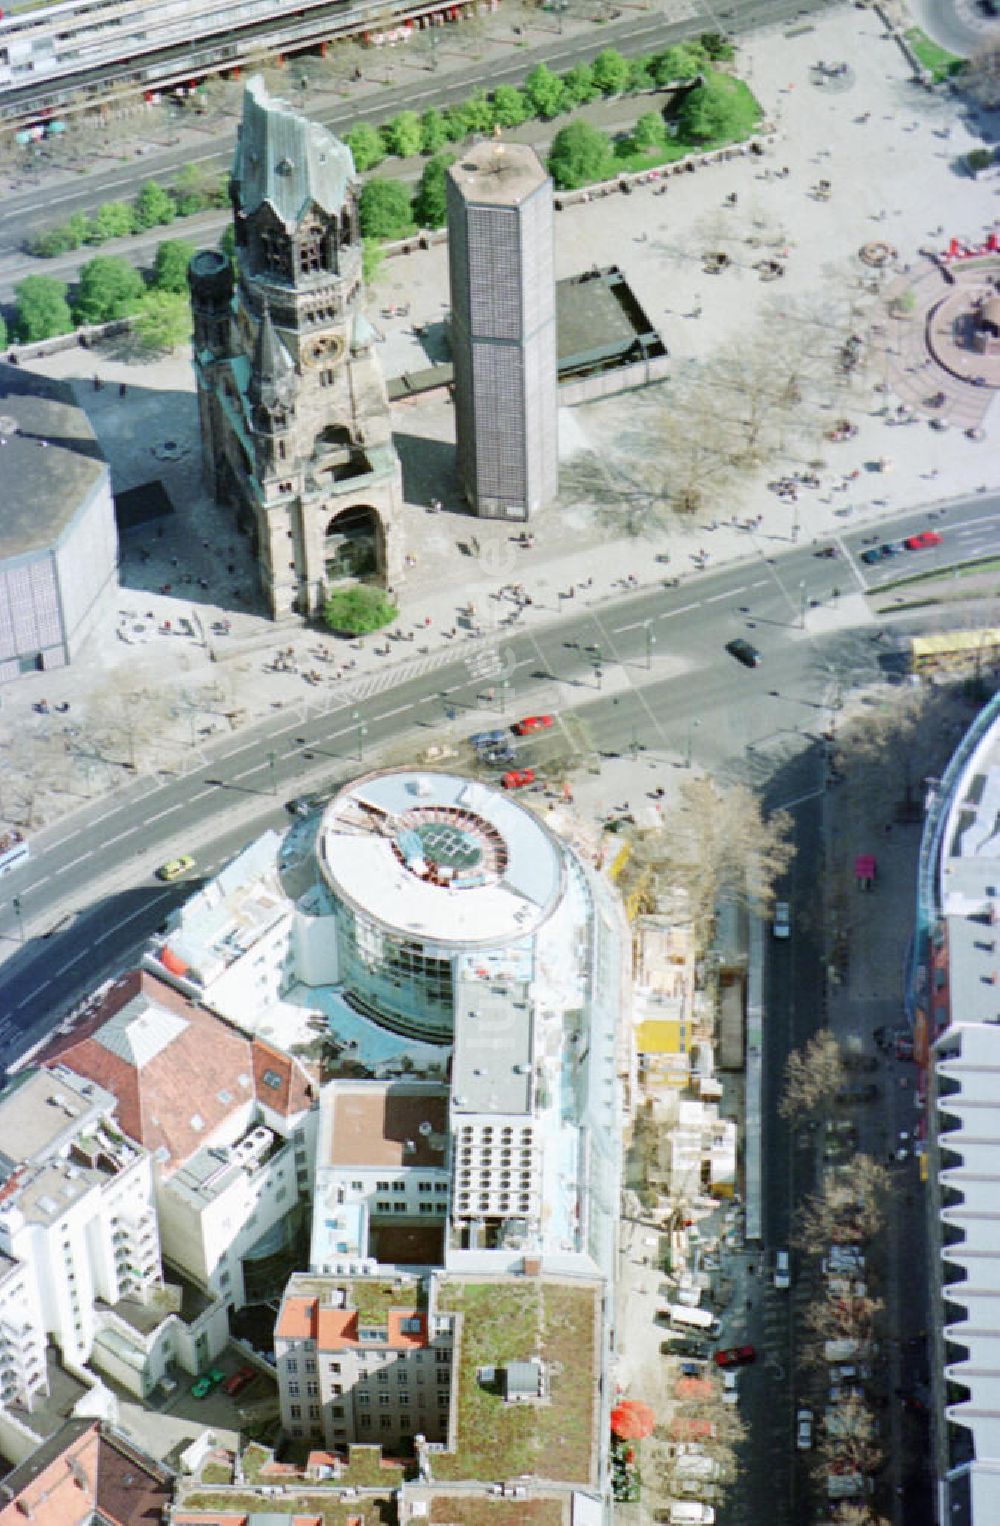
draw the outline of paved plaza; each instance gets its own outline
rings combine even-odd
[[[995,228],[999,180],[970,180],[957,163],[979,140],[956,98],[928,93],[911,82],[909,64],[872,11],[841,7],[791,32],[758,32],[741,51],[739,63],[774,126],[765,157],[743,156],[624,195],[567,209],[556,216],[558,278],[597,265],[619,264],[667,344],[679,386],[692,367],[742,341],[766,345],[769,323],[788,333],[801,321],[806,345],[830,345],[857,303],[863,325],[876,321],[870,363],[843,386],[829,422],[850,421],[850,436],[823,442],[818,486],[800,491],[794,505],[768,491],[767,482],[807,464],[795,448],[747,481],[732,509],[737,520],[759,516],[763,544],[818,537],[916,503],[941,502],[994,484],[998,424],[992,387],[968,386],[926,351],[924,321],[888,315],[890,297],[912,285],[919,305],[942,280],[921,249],[943,249],[951,237],[977,245]],[[612,511],[639,449],[655,456],[655,431],[638,437],[636,420],[667,405],[651,389],[561,412],[560,447],[566,469],[563,499],[533,522],[534,546],[519,550],[509,526],[472,520],[459,501],[453,463],[454,410],[443,396],[398,405],[392,421],[404,471],[407,580],[400,590],[401,626],[419,642],[380,655],[371,639],[359,652],[297,627],[275,628],[264,616],[246,543],[202,487],[193,376],[187,354],[138,365],[125,352],[70,349],[33,365],[73,381],[112,464],[116,491],[161,478],[176,508],[172,526],[131,537],[123,547],[120,590],[82,659],[63,673],[27,677],[3,690],[5,720],[22,730],[43,725],[31,706],[70,700],[76,721],[91,695],[109,697],[212,689],[242,719],[322,691],[371,671],[381,674],[401,656],[445,654],[462,607],[490,608],[489,592],[516,580],[532,599],[525,623],[551,620],[570,584],[583,602],[607,599],[631,578],[648,585],[664,574],[655,557],[670,555],[671,570],[696,580],[695,555],[704,546],[713,567],[750,553],[747,535],[721,516],[717,527],[674,521],[629,536]],[[386,261],[370,306],[387,378],[425,365],[446,353],[447,249],[439,246]],[[573,494],[574,462],[588,450],[607,477],[608,493]],[[876,299],[867,291],[874,274],[858,253],[875,240],[895,250]],[[704,254],[721,247],[731,256],[721,275],[705,274]],[[763,257],[778,259],[786,275],[767,282],[756,267]],[[817,84],[820,60],[839,69],[837,89]],[[896,427],[900,399],[917,417],[911,428]],[[292,646],[293,660],[276,671],[275,652]],[[381,316],[399,303],[410,304],[407,317]],[[941,390],[947,403],[930,409],[925,400]]]

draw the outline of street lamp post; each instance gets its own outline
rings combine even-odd
[[[692,767],[693,755],[693,746],[694,732],[700,724],[699,719],[693,719],[689,725],[688,736],[686,762],[686,766],[689,771]]]
[[[16,918],[19,940],[20,944],[24,944],[24,933],[22,913],[22,904],[20,896],[16,895],[12,897],[12,907]]]
[[[799,581],[799,627],[804,629],[805,625],[806,607],[806,586],[804,581]]]
[[[648,620],[644,622],[644,628],[646,640],[646,662],[647,670],[651,670],[652,666],[653,648],[655,646],[656,638],[652,628],[652,622]]]
[[[273,751],[268,753],[267,759],[270,775],[270,787],[272,795],[277,793],[276,768],[276,755]]]
[[[598,689],[601,689],[603,684],[603,661],[601,648],[595,645],[591,649],[596,681]]]

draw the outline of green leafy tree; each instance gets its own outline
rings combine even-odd
[[[376,177],[368,181],[361,193],[359,200],[359,219],[362,235],[369,238],[400,239],[413,231],[413,219],[410,195],[407,190],[399,181]]]
[[[423,130],[420,118],[416,112],[407,110],[399,113],[383,128],[383,136],[390,153],[401,158],[413,157],[423,151]]]
[[[617,49],[604,49],[594,60],[592,67],[594,85],[605,95],[618,95],[625,89],[629,74],[629,63]]]
[[[572,105],[583,105],[597,98],[601,94],[595,84],[591,65],[584,61],[573,66],[562,76],[562,80],[568,103]]]
[[[628,60],[628,75],[625,87],[626,93],[639,93],[650,90],[654,87],[655,83],[653,72],[654,58],[650,55],[638,57]]]
[[[131,235],[136,230],[135,213],[133,207],[124,201],[111,201],[100,205],[94,215],[87,241],[91,243],[101,243]]]
[[[127,260],[118,257],[98,255],[88,261],[80,270],[73,312],[78,324],[97,324],[120,318],[136,312],[145,289],[141,275]]]
[[[476,90],[462,105],[470,133],[490,134],[496,122],[492,103],[483,90]]]
[[[439,109],[431,107],[422,114],[421,121],[422,141],[421,146],[422,152],[426,154],[436,154],[445,146],[449,139],[444,119]]]
[[[674,45],[652,59],[651,71],[655,83],[661,87],[678,81],[697,77],[703,70],[706,62],[704,54],[696,44],[687,43]]]
[[[665,126],[662,117],[656,112],[648,112],[640,116],[636,122],[632,136],[636,150],[646,152],[663,146],[666,138]]]
[[[760,109],[752,94],[743,82],[727,74],[711,71],[703,76],[702,82],[686,92],[677,109],[676,118],[679,135],[688,142],[699,143],[734,141],[750,134],[759,119]]]
[[[87,240],[90,229],[90,221],[84,213],[75,213],[63,223],[39,233],[29,243],[30,252],[39,257],[50,258],[77,248]]]
[[[135,199],[134,208],[136,228],[146,230],[172,222],[176,215],[176,206],[170,192],[155,182],[149,181],[142,186]]]
[[[462,142],[469,135],[470,129],[466,114],[464,101],[450,105],[444,112],[444,120],[445,128],[449,142]]]
[[[348,131],[344,139],[351,151],[357,173],[362,174],[375,167],[385,159],[386,153],[382,138],[376,129],[367,123],[359,123]]]
[[[67,299],[67,288],[65,283],[44,275],[33,275],[27,277],[15,287],[15,314],[14,329],[16,337],[22,342],[35,342],[72,331],[74,325]]]
[[[574,189],[611,176],[614,172],[614,155],[609,141],[606,136],[586,122],[579,121],[568,124],[555,135],[548,161],[548,170],[558,188]]]
[[[717,32],[707,32],[700,35],[698,41],[707,58],[713,61],[731,61],[735,56],[736,50],[734,45],[724,34]]]
[[[197,164],[187,164],[180,169],[174,182],[173,194],[178,215],[182,217],[192,215],[204,209],[209,200],[209,189],[204,172]]]
[[[424,168],[413,205],[414,213],[420,227],[435,228],[443,226],[447,219],[446,181],[448,168],[454,161],[454,155],[440,154],[428,160]]]
[[[195,246],[188,241],[180,239],[161,241],[156,250],[152,283],[153,289],[187,296],[188,291],[187,276],[188,266],[196,251]]]
[[[190,338],[192,330],[192,316],[189,302],[186,296],[170,290],[152,290],[145,293],[139,301],[133,331],[142,349],[148,352],[163,353],[176,349]]]
[[[492,101],[493,118],[496,124],[505,129],[512,129],[526,121],[531,114],[529,105],[522,91],[511,85],[499,85],[493,94]]]
[[[971,174],[975,177],[979,171],[991,168],[995,161],[995,154],[993,150],[980,147],[971,150],[965,155],[966,164]]]
[[[364,283],[369,286],[373,284],[384,261],[385,254],[380,241],[375,238],[364,238],[362,244],[362,273]]]
[[[383,590],[364,584],[336,591],[328,598],[324,607],[324,621],[329,629],[347,634],[360,635],[380,629],[398,618],[398,608]]]
[[[566,90],[562,80],[547,67],[544,63],[540,63],[529,73],[524,82],[524,93],[535,115],[544,120],[552,119],[565,109],[568,103]]]

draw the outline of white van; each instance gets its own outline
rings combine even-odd
[[[672,1502],[668,1518],[669,1526],[714,1526],[716,1517],[714,1507],[700,1502],[692,1501]]]
[[[779,1250],[776,1254],[773,1282],[776,1289],[783,1290],[788,1290],[791,1284],[790,1265],[790,1256],[788,1250]]]
[[[719,1332],[719,1323],[710,1311],[699,1307],[693,1308],[671,1303],[663,1313],[672,1327],[686,1329],[695,1329],[708,1332],[713,1336]]]

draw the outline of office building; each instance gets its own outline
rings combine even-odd
[[[447,185],[452,332],[458,471],[469,505],[480,517],[525,520],[556,495],[558,487],[557,371],[552,187],[533,149],[526,145],[487,140],[463,152],[448,172]]]

